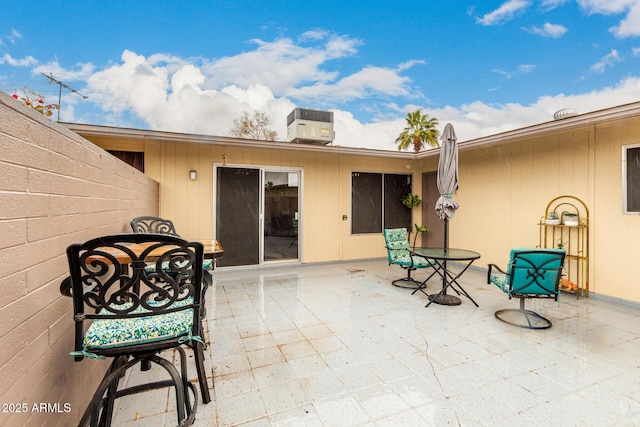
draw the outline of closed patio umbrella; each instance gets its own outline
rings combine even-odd
[[[449,249],[448,234],[448,220],[452,219],[459,205],[453,198],[452,194],[456,190],[458,182],[458,150],[455,132],[453,126],[448,122],[441,136],[441,150],[439,159],[437,179],[437,185],[440,196],[436,202],[435,209],[438,216],[444,220],[444,251],[446,254]],[[450,305],[457,305],[461,303],[458,297],[446,294],[446,277],[443,276],[443,291],[437,295],[429,295],[430,300],[439,304]],[[443,263],[444,270],[447,271],[447,262],[446,259]]]
[[[455,213],[459,206],[452,196],[453,192],[457,189],[458,181],[458,150],[456,137],[454,129],[449,122],[445,127],[441,137],[441,150],[439,159],[437,179],[437,185],[440,196],[436,202],[435,209],[438,216],[445,221],[444,234],[444,249],[448,248],[448,220],[453,218]]]

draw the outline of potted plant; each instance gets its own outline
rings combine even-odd
[[[418,226],[416,223],[415,226],[416,233],[414,237],[413,247],[415,250],[417,238],[420,233],[425,233],[423,234],[428,235],[429,233],[429,229],[425,226]]]
[[[402,197],[402,202],[404,206],[410,209],[412,209],[421,205],[422,201],[418,195],[409,193],[405,196]]]
[[[549,211],[547,217],[544,222],[549,225],[559,225],[561,221],[560,220],[556,211]]]
[[[578,226],[579,224],[578,214],[573,212],[568,212],[564,211],[562,215],[563,217],[563,221],[564,225],[571,226]]]

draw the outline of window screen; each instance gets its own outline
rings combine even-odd
[[[410,193],[412,189],[411,180],[411,175],[401,174],[388,174],[357,172],[352,172],[352,234],[382,233],[383,228],[396,228],[405,227],[411,230],[411,210],[402,205],[402,197]]]
[[[640,214],[640,144],[623,146],[623,209],[624,213],[635,214]]]

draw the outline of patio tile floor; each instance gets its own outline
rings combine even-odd
[[[464,298],[460,306],[426,306],[427,296],[390,285],[405,272],[380,260],[370,261],[232,270],[217,270],[207,296],[207,341],[206,360],[213,401],[206,405],[199,403],[195,426],[429,426],[455,425],[478,426],[627,426],[640,425],[640,305],[624,305],[597,297],[576,299],[573,295],[563,294],[559,305],[552,301],[527,301],[527,306],[553,321],[553,328],[543,331],[525,330],[502,323],[492,315],[497,309],[518,306],[495,287],[487,284],[484,268],[469,269],[460,282],[481,307]],[[166,389],[148,393],[120,399],[115,410],[114,426],[176,426],[174,398]],[[155,373],[134,371],[126,380],[132,384]],[[433,278],[428,289],[438,291],[439,283]],[[195,368],[190,366],[189,374],[196,378]]]

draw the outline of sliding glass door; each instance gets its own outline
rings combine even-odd
[[[264,263],[299,259],[300,187],[301,171],[282,168],[269,168],[216,166],[215,201],[215,220],[216,238],[221,244],[224,250],[224,256],[218,260],[217,265],[221,267],[228,266],[253,265]]]
[[[264,225],[263,229],[264,247],[264,261],[283,260],[293,260],[298,259],[298,233],[299,211],[299,172],[286,172],[264,171]]]

